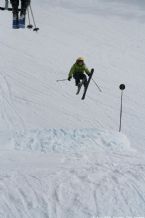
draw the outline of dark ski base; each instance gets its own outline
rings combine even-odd
[[[94,72],[94,69],[91,69],[91,75],[89,77],[86,87],[85,87],[83,95],[81,99],[84,100],[86,95],[87,90],[91,79]]]

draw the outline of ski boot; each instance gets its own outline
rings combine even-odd
[[[25,15],[23,14],[21,14],[19,20],[19,28],[23,28],[24,30],[25,26]]]
[[[19,19],[18,14],[13,14],[12,28],[15,29],[19,29]]]

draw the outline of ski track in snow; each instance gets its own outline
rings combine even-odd
[[[11,138],[7,141],[5,137],[5,144],[11,145],[8,150],[1,151],[0,160],[1,167],[0,172],[0,217],[39,217],[44,218],[48,217],[53,218],[76,218],[74,217],[87,218],[109,216],[145,216],[145,192],[144,188],[145,176],[145,161],[136,150],[132,150],[125,136],[115,132],[99,131],[95,129],[78,129],[74,130],[54,129],[45,129],[43,130],[35,130],[13,133]]]
[[[23,128],[24,124],[23,120],[22,119],[17,112],[13,103],[13,98],[12,98],[10,86],[4,74],[0,73],[0,78],[1,82],[0,84],[1,102],[1,115],[3,119],[7,124],[8,128],[14,129],[15,128]]]

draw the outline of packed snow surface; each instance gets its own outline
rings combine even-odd
[[[37,26],[41,28],[38,33],[27,30],[11,30],[11,12],[4,11],[0,13],[0,88],[0,130],[6,130],[36,128],[99,128],[118,130],[119,126],[120,94],[119,85],[124,82],[126,86],[123,101],[123,118],[122,125],[123,131],[129,138],[133,146],[141,150],[145,151],[145,136],[144,132],[145,126],[145,93],[144,89],[145,79],[144,75],[145,69],[144,53],[145,49],[144,37],[145,35],[145,4],[144,0],[82,0],[44,0],[42,1],[37,0],[31,3]],[[70,68],[78,56],[84,56],[86,64],[89,68],[95,68],[94,79],[104,92],[100,93],[94,83],[91,82],[85,101],[81,101],[81,96],[75,96],[76,88],[73,81],[56,82],[57,79],[66,79]]]
[[[0,16],[0,152],[0,218],[93,218],[105,216],[145,216],[145,162],[144,158],[145,146],[145,87],[144,89],[145,79],[144,75],[145,69],[145,0],[140,0],[54,0],[36,0],[31,2],[37,25],[41,30],[37,33],[27,30],[11,30],[11,12],[1,11]],[[70,68],[78,56],[84,56],[89,69],[94,68],[95,72],[93,78],[104,92],[100,93],[94,83],[90,83],[85,101],[81,101],[82,89],[79,96],[75,96],[76,88],[73,81],[55,82],[59,79],[66,79]],[[119,127],[120,93],[119,86],[122,82],[127,86],[123,96],[123,110],[122,131],[126,136],[116,132]]]
[[[53,218],[89,218],[107,216],[141,216],[145,215],[145,191],[144,187],[145,177],[145,162],[139,153],[130,147],[130,145],[126,137],[119,133],[114,132],[100,131],[96,129],[76,129],[72,130],[56,129],[41,129],[25,132],[19,132],[13,133],[8,139],[5,133],[1,133],[0,154],[0,217],[23,218],[33,217],[38,218],[44,218],[48,217]]]

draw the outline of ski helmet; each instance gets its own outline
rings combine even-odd
[[[80,58],[77,58],[76,62],[80,62],[80,61],[84,62],[84,58],[82,57],[78,57]]]

